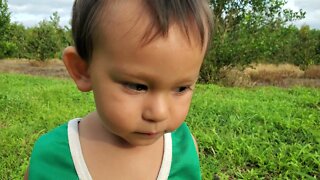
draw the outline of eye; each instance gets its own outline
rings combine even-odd
[[[126,87],[128,89],[136,91],[147,91],[148,89],[148,87],[146,85],[133,83],[124,83],[124,87]]]
[[[176,90],[177,93],[181,94],[190,90],[192,90],[191,86],[181,86],[183,87],[178,87]]]

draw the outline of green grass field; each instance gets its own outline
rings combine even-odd
[[[198,85],[193,100],[187,122],[198,142],[200,151],[201,166],[204,179],[210,179],[214,176],[224,179],[320,179],[320,89],[300,88],[284,89],[269,87],[247,89],[239,88],[228,88],[211,85]],[[0,179],[21,179],[27,166],[34,142],[40,135],[72,118],[84,116],[95,108],[91,93],[80,93],[72,82],[67,80],[44,78],[19,75],[0,74]]]

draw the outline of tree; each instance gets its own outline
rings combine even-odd
[[[312,31],[308,25],[303,25],[297,33],[297,39],[293,44],[292,50],[293,52],[292,53],[294,56],[292,63],[301,66],[304,68],[310,65],[319,64],[320,62],[320,53],[318,49],[320,44],[320,31],[313,30]]]
[[[60,19],[57,13],[55,13],[50,17],[51,21],[44,20],[39,23],[38,26],[34,27],[30,29],[30,35],[32,35],[28,37],[28,48],[30,52],[33,52],[32,57],[39,60],[44,61],[54,57],[56,53],[60,50],[59,47],[60,40],[57,34],[57,29],[59,22]]]
[[[63,49],[71,43],[70,37],[68,29],[60,27],[59,22],[60,24],[60,17],[56,11],[51,16],[49,21],[45,20],[41,21],[37,27],[30,28],[30,35],[28,35],[28,49],[32,53],[30,58],[34,58],[42,61],[54,58],[59,58]]]
[[[219,70],[223,67],[231,67],[237,65],[246,65],[258,59],[266,59],[273,56],[275,52],[279,50],[280,46],[278,45],[274,46],[274,39],[271,37],[276,37],[279,30],[285,27],[288,22],[299,19],[304,18],[305,13],[301,9],[298,13],[282,7],[287,3],[283,0],[210,0],[211,7],[214,15],[214,29],[211,49],[209,51],[201,71],[201,80],[205,82],[210,82],[219,79]],[[281,41],[276,42],[281,43]]]
[[[70,46],[72,42],[71,34],[71,30],[68,26],[64,26],[63,28],[59,25],[60,21],[60,17],[57,12],[54,12],[52,16],[50,17],[50,21],[53,26],[55,29],[56,36],[58,36],[59,42],[59,47],[61,48],[65,48],[66,46]]]
[[[8,29],[10,25],[10,13],[8,9],[7,0],[0,0],[0,40],[4,40],[5,36],[6,37],[8,30]]]
[[[299,19],[304,18],[305,14],[302,10],[295,12],[289,9],[285,9],[283,8],[287,1],[283,0],[236,0],[238,1],[230,0],[210,0],[211,8],[212,6],[214,16],[215,28],[214,28],[216,33],[226,33],[232,31],[240,25],[242,25],[253,30],[255,30],[260,27],[260,28],[266,25],[281,26],[288,22]]]
[[[8,34],[8,41],[12,44],[12,48],[10,52],[9,54],[8,52],[8,56],[12,58],[29,58],[27,48],[28,47],[27,40],[28,31],[27,30],[22,24],[16,23],[11,23],[9,30],[10,30]]]
[[[10,13],[8,9],[8,7],[7,0],[0,0],[0,58],[2,58],[6,56],[12,47],[12,44],[8,42],[8,35],[10,24]]]

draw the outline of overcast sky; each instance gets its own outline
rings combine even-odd
[[[36,25],[40,21],[44,19],[49,19],[53,12],[57,11],[61,18],[61,26],[68,25],[70,20],[71,14],[71,9],[73,0],[8,0],[9,9],[12,14],[11,15],[12,21],[21,23],[28,27]],[[286,7],[296,11],[302,9],[307,12],[306,18],[300,21],[293,23],[300,27],[302,24],[307,24],[314,28],[320,29],[320,0],[288,0]]]

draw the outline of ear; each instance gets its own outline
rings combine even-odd
[[[87,92],[92,90],[92,86],[89,71],[89,65],[85,60],[80,57],[78,53],[74,47],[68,47],[64,50],[63,57],[63,61],[67,70],[69,74],[76,84],[79,90],[83,92]]]

